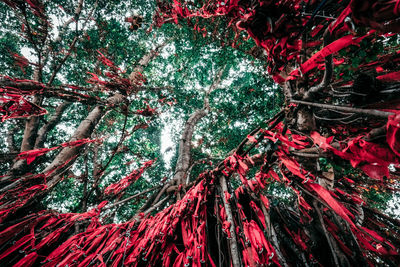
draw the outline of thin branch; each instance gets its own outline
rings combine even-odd
[[[53,71],[49,80],[47,84],[50,85],[52,84],[57,74],[60,70],[61,68],[70,56],[72,51],[75,47],[76,44],[79,39],[79,37],[77,33],[76,35],[70,44],[68,50],[64,56],[59,63],[59,64],[54,66]],[[77,28],[78,30],[78,23],[80,14],[82,9],[83,1],[84,0],[80,0],[76,8],[73,20],[74,21],[76,22],[76,32],[78,33]],[[97,1],[96,1],[89,13],[82,26],[83,30],[92,16],[92,15],[94,11],[97,7]]]
[[[336,111],[340,111],[356,113],[365,115],[370,116],[371,116],[388,119],[388,116],[395,114],[395,113],[376,110],[374,109],[365,109],[348,107],[332,105],[328,104],[323,104],[311,102],[302,101],[298,100],[291,100],[292,103],[310,106],[322,108]]]
[[[112,204],[103,208],[103,210],[108,209],[110,209],[122,204],[123,204],[139,197],[149,192],[157,189],[161,187],[160,186],[156,186],[142,191],[141,192],[131,196],[119,201]]]
[[[337,256],[337,252],[338,253],[334,248],[334,244],[333,246],[332,241],[326,228],[324,222],[321,212],[318,206],[316,201],[314,199],[313,204],[316,212],[317,212],[320,223],[321,226],[327,241],[330,248],[333,259],[335,266],[340,266],[339,263]]]
[[[127,120],[128,116],[127,112],[128,110],[128,106],[126,106],[126,110],[125,115],[123,126],[121,133],[120,139],[118,143],[114,148],[111,156],[105,165],[99,170],[97,174],[98,176],[102,176],[104,172],[112,161],[118,149],[124,140],[125,140],[126,136],[125,129],[126,131]]]
[[[164,198],[154,205],[153,204],[150,208],[143,212],[144,215],[146,215],[150,213],[154,210],[156,209],[166,202],[170,197],[171,196],[167,196]],[[135,214],[130,220],[131,221],[140,221],[141,214],[139,213]]]
[[[38,132],[34,147],[35,149],[42,148],[46,139],[47,135],[56,125],[59,121],[63,113],[66,109],[71,103],[69,102],[64,102],[57,106],[57,107],[54,113],[51,117],[48,122],[41,127]]]
[[[219,181],[221,187],[223,192],[222,193],[222,199],[224,204],[227,220],[230,224],[229,230],[231,235],[231,238],[229,238],[230,249],[231,253],[232,266],[235,267],[239,267],[241,266],[241,262],[239,254],[239,249],[238,247],[234,221],[231,206],[230,204],[224,196],[224,192],[228,192],[228,188],[227,183],[225,176],[221,175]]]

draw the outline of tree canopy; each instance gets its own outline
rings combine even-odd
[[[0,150],[0,261],[9,266],[238,266],[330,266],[373,265],[396,266],[400,263],[399,179],[400,159],[400,66],[400,4],[393,0],[371,1],[282,0],[174,1],[128,0],[116,1],[86,0],[67,1],[23,0],[15,1],[1,0],[0,57],[3,67],[0,73]]]

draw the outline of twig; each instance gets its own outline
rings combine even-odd
[[[237,243],[237,239],[235,229],[235,224],[233,218],[232,210],[230,204],[226,199],[223,194],[224,192],[228,192],[228,189],[226,180],[225,176],[221,175],[219,181],[223,192],[222,193],[222,198],[224,205],[227,218],[227,220],[230,224],[230,229],[229,229],[231,236],[229,240],[231,254],[232,266],[235,267],[239,267],[242,265],[241,264],[238,247]]]
[[[269,212],[263,204],[261,205],[260,205],[265,218],[267,229],[269,239],[270,237],[271,242],[275,249],[275,251],[279,260],[280,263],[284,266],[289,266],[285,259],[285,258],[280,250],[280,248],[276,233],[274,228],[271,222],[270,214]]]
[[[335,251],[335,250],[328,232],[325,226],[321,212],[318,206],[316,201],[314,199],[313,204],[313,205],[318,215],[321,226],[327,241],[331,251],[335,266],[340,266],[339,263],[337,256],[336,257],[337,251]]]
[[[167,196],[161,200],[157,203],[142,213],[144,213],[144,215],[146,215],[150,213],[154,210],[161,206],[165,202],[171,197],[169,196]],[[139,217],[140,215],[140,213],[137,214],[129,220],[131,221],[135,220],[136,221],[140,221]]]
[[[141,192],[126,198],[120,201],[114,203],[110,205],[103,208],[103,210],[108,209],[114,208],[116,206],[120,205],[138,197],[145,194],[149,192],[157,189],[161,187],[160,186],[156,186],[142,191]]]
[[[353,112],[351,113],[365,114],[363,115],[378,117],[387,119],[387,117],[394,114],[395,113],[389,112],[381,111],[373,109],[365,109],[348,107],[332,105],[328,104],[323,104],[298,100],[291,100],[292,104],[293,103],[304,105],[317,107],[336,111]]]

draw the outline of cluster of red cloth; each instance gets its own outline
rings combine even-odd
[[[137,170],[133,170],[129,175],[123,178],[116,183],[114,183],[110,185],[104,190],[104,194],[107,195],[116,195],[125,189],[133,183],[140,178],[144,171],[152,165],[154,161],[150,160],[145,163],[144,164],[141,168]]]
[[[48,113],[46,110],[25,99],[22,95],[11,94],[7,93],[3,93],[0,97],[0,121],[3,122],[7,119],[17,118],[21,118],[33,116],[40,116]]]

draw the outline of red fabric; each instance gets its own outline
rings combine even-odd
[[[348,217],[349,212],[346,208],[342,206],[339,202],[334,199],[329,192],[329,191],[320,185],[315,183],[308,183],[307,186],[317,193],[338,215],[348,222],[351,226],[355,228],[356,227],[352,220]]]
[[[301,65],[299,70],[297,69],[291,72],[289,77],[294,76],[298,76],[300,70],[303,75],[311,70],[316,67],[317,67],[319,62],[324,60],[325,57],[339,51],[347,46],[361,42],[366,36],[362,37],[356,38],[352,35],[349,35],[342,37],[339,39],[326,46],[315,54],[309,59],[304,63]]]
[[[115,195],[119,193],[140,178],[144,171],[152,165],[154,161],[152,160],[151,160],[144,163],[143,167],[138,170],[136,170],[132,171],[129,175],[123,178],[119,181],[116,183],[110,185],[104,190],[104,194],[107,195],[111,195],[111,194]]]
[[[314,131],[311,135],[315,143],[325,150],[330,150],[336,155],[344,159],[349,160],[353,167],[359,167],[369,176],[374,179],[382,180],[384,176],[389,177],[390,173],[388,167],[391,164],[399,164],[399,160],[395,153],[392,151],[398,149],[397,141],[393,137],[393,133],[397,134],[396,128],[391,128],[387,137],[389,146],[393,146],[392,150],[387,147],[363,140],[361,136],[348,142],[346,148],[342,150],[336,149],[329,144],[332,139],[330,138],[324,138]]]
[[[19,160],[26,159],[28,165],[33,161],[34,161],[36,157],[41,156],[53,150],[63,147],[73,147],[80,146],[85,144],[95,142],[99,140],[97,139],[93,140],[89,139],[83,139],[79,140],[68,142],[61,144],[58,146],[50,148],[43,148],[32,150],[25,151],[18,154],[16,159]]]
[[[350,5],[346,7],[333,23],[329,25],[329,30],[331,34],[342,22],[343,22],[346,17],[350,15],[351,11],[352,11]]]
[[[388,145],[397,156],[400,157],[400,113],[395,115],[389,116],[389,117],[387,125],[387,133],[386,137]]]
[[[20,95],[4,93],[0,96],[0,119],[3,123],[6,119],[17,118],[26,118],[32,116],[41,116],[48,113],[46,110],[31,102],[25,99]]]
[[[14,267],[28,267],[32,266],[35,262],[39,255],[35,252],[33,252],[27,255],[15,264]]]
[[[396,71],[398,72],[392,72],[387,74],[381,75],[376,77],[377,79],[385,82],[389,82],[400,81],[400,71]]]
[[[6,257],[12,253],[18,250],[23,249],[27,244],[33,237],[33,235],[31,234],[25,236],[20,239],[13,245],[2,254],[0,256],[0,260],[4,259]]]

